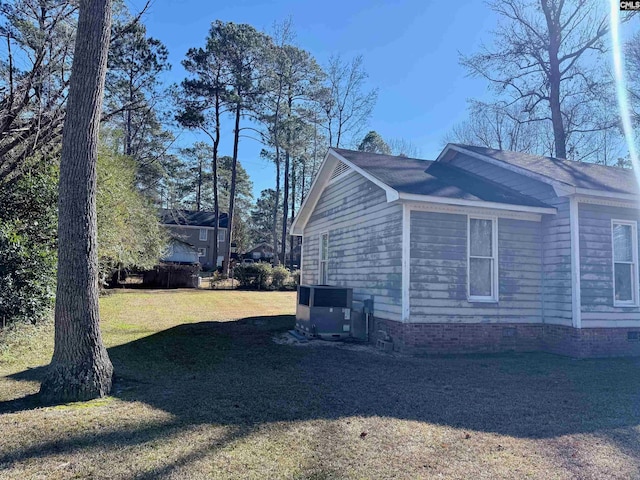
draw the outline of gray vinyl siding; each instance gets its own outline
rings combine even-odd
[[[499,303],[468,302],[467,297],[467,215],[412,211],[411,216],[410,304],[411,322],[420,323],[464,322],[517,323],[542,323],[542,248],[540,224],[536,222],[498,218],[498,249]]]
[[[558,197],[552,186],[537,180],[475,158],[460,154],[451,160],[451,164],[493,181],[543,202],[557,209],[557,215],[545,215],[541,223],[543,251],[543,310],[545,323],[564,325],[572,325],[571,245],[570,232],[569,199],[565,197]]]
[[[542,223],[543,267],[543,299],[544,323],[571,326],[573,313],[572,306],[571,250],[570,215],[569,199],[564,197],[549,200],[548,203],[557,209],[557,214],[544,216]]]
[[[359,174],[352,172],[329,185],[322,194],[304,230],[303,241],[302,284],[316,284],[319,280],[319,238],[322,233],[329,232],[328,283],[333,285],[353,288],[353,300],[360,301],[373,297],[376,315],[381,318],[400,321],[402,310],[402,205],[389,205],[383,190]]]
[[[610,314],[602,317],[611,320],[615,320],[615,314],[624,314],[625,320],[633,319],[628,315],[636,314],[635,318],[640,322],[640,308],[634,307],[614,307],[612,245],[612,219],[623,220],[640,221],[640,211],[635,209],[579,203],[580,258],[581,268],[580,272],[581,282],[581,311],[597,314]],[[583,326],[588,326],[589,318],[583,320]]]

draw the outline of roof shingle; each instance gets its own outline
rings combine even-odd
[[[498,150],[482,147],[457,144],[460,148],[489,157],[493,159],[523,168],[556,181],[579,188],[639,195],[640,189],[631,169],[554,158],[504,150]]]
[[[205,227],[215,227],[215,217],[214,212],[206,211],[195,211],[172,209],[161,209],[160,214],[162,224],[167,225],[179,225]],[[227,213],[219,213],[219,227],[227,229],[228,223]]]
[[[336,152],[346,159],[398,192],[458,199],[481,201],[536,207],[548,207],[547,205],[533,198],[526,196],[497,183],[478,176],[472,173],[445,163],[372,153],[333,148]]]

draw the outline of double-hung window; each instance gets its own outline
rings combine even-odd
[[[200,230],[199,228],[199,240],[202,241],[207,241],[208,237],[208,230],[206,229],[201,228]]]
[[[324,285],[328,284],[328,270],[329,248],[329,234],[325,232],[320,235],[320,245],[319,268],[319,284]]]
[[[223,243],[225,240],[225,235],[226,231],[223,229],[222,229],[218,231],[218,243]]]
[[[489,217],[468,217],[468,297],[470,301],[490,301],[494,302],[498,300],[498,278],[497,255],[497,218]]]
[[[612,225],[613,271],[614,275],[614,305],[621,306],[634,306],[638,304],[638,286],[637,282],[638,274],[637,266],[638,258],[637,225],[635,221],[613,220]]]

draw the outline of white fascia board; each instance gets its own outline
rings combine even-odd
[[[576,192],[576,187],[550,178],[544,175],[533,172],[523,167],[518,166],[484,155],[468,150],[453,144],[448,144],[435,161],[441,161],[449,151],[455,151],[483,161],[502,168],[552,186],[558,196],[564,196],[572,194]]]
[[[301,236],[311,214],[318,202],[322,193],[330,181],[330,177],[333,170],[338,163],[342,162],[355,171],[385,191],[387,202],[397,201],[399,197],[398,192],[394,189],[355,164],[345,158],[332,148],[330,148],[310,189],[309,193],[302,204],[298,214],[293,221],[290,234],[294,236]]]
[[[303,236],[303,230],[323,191],[330,179],[330,174],[338,163],[338,159],[332,155],[332,150],[330,149],[325,156],[316,175],[307,195],[304,200],[295,218],[292,223],[290,231],[290,235],[295,236]]]
[[[558,209],[550,207],[537,207],[508,204],[504,204],[495,202],[479,201],[451,198],[415,194],[401,193],[399,195],[399,201],[434,203],[460,206],[475,207],[491,209],[542,214],[550,214],[555,215]]]
[[[588,189],[580,188],[576,188],[575,193],[586,197],[592,197],[601,198],[604,202],[608,199],[610,200],[627,201],[635,204],[636,205],[640,204],[640,195],[610,192],[605,191]],[[593,202],[595,202],[595,198],[592,198]],[[581,201],[580,197],[577,201]]]

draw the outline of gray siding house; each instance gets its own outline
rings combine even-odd
[[[434,162],[338,149],[330,149],[292,227],[292,234],[303,237],[302,284],[327,284],[353,288],[354,301],[374,300],[375,331],[390,336],[396,349],[434,353],[520,351],[546,351],[580,357],[640,354],[640,288],[637,223],[640,219],[640,190],[631,170],[463,145],[449,144]]]
[[[214,235],[215,216],[213,212],[163,209],[160,213],[163,226],[168,229],[171,236],[179,241],[183,250],[185,245],[192,246],[197,255],[199,262],[204,269],[212,269],[222,265],[226,247],[227,221],[227,214],[222,212],[219,216],[218,249],[218,256],[214,263],[213,250],[215,240]],[[163,261],[172,261],[172,257],[166,257]],[[179,258],[184,258],[181,250]],[[169,254],[174,255],[174,249]]]

